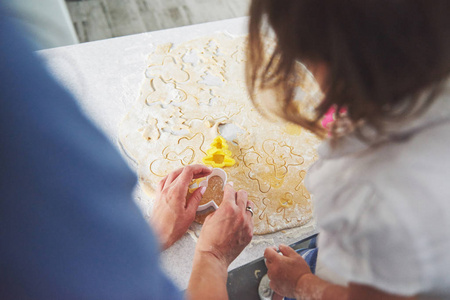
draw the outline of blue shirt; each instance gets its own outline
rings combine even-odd
[[[55,82],[33,52],[12,17],[0,6],[0,196],[0,299],[182,299],[182,294],[164,274],[160,268],[158,244],[149,227],[130,196],[137,180],[119,154],[97,128],[81,113],[72,96]]]

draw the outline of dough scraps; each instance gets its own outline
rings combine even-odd
[[[119,141],[124,151],[136,164],[140,185],[152,197],[159,181],[171,171],[190,164],[201,163],[211,143],[220,134],[227,140],[235,165],[224,168],[236,190],[244,189],[248,192],[249,198],[254,204],[254,234],[265,234],[306,224],[312,217],[312,206],[311,197],[303,183],[307,169],[316,158],[316,149],[320,141],[315,135],[293,124],[268,120],[259,114],[253,106],[247,92],[245,80],[245,53],[246,37],[234,37],[222,33],[189,41],[175,46],[171,44],[160,45],[148,58],[148,66],[139,97],[120,124]],[[298,88],[299,102],[310,102],[318,99],[320,91],[312,76],[306,76],[304,82]]]

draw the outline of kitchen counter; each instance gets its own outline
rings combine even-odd
[[[38,53],[45,61],[56,78],[73,93],[82,109],[87,115],[105,134],[116,147],[121,150],[118,141],[118,134],[119,124],[139,94],[147,65],[146,60],[148,55],[154,51],[157,45],[170,42],[176,44],[218,32],[227,32],[233,35],[246,35],[248,17],[232,19],[128,36],[81,44],[39,51]],[[162,266],[181,289],[186,289],[189,279],[196,239],[195,233],[191,231],[178,242],[162,254]],[[305,226],[262,236],[255,236],[252,242],[230,266],[231,270],[262,256],[265,248],[281,243],[290,244],[315,233],[316,229],[314,220]],[[149,209],[145,204],[151,201],[137,186],[134,196],[147,219],[149,215]],[[131,168],[135,167],[131,161],[124,156]]]

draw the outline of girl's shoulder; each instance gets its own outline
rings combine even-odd
[[[363,143],[355,137],[347,136],[343,147],[334,150],[328,142],[321,146],[318,154],[322,157],[310,170],[307,180],[307,188],[313,194],[317,219],[321,233],[321,255],[323,262],[334,271],[340,272],[347,280],[377,287],[383,290],[405,294],[427,293],[433,290],[445,293],[450,281],[446,275],[450,266],[450,257],[444,249],[450,249],[450,222],[450,186],[447,182],[450,174],[450,117],[450,112],[445,103],[434,108],[418,122],[390,132],[394,138],[374,146]]]

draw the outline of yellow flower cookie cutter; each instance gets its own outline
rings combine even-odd
[[[225,139],[221,136],[217,136],[211,144],[209,149],[206,151],[207,155],[202,160],[205,165],[209,165],[215,168],[221,168],[235,165],[235,160],[231,156],[232,154],[230,150],[228,150],[228,145]]]

